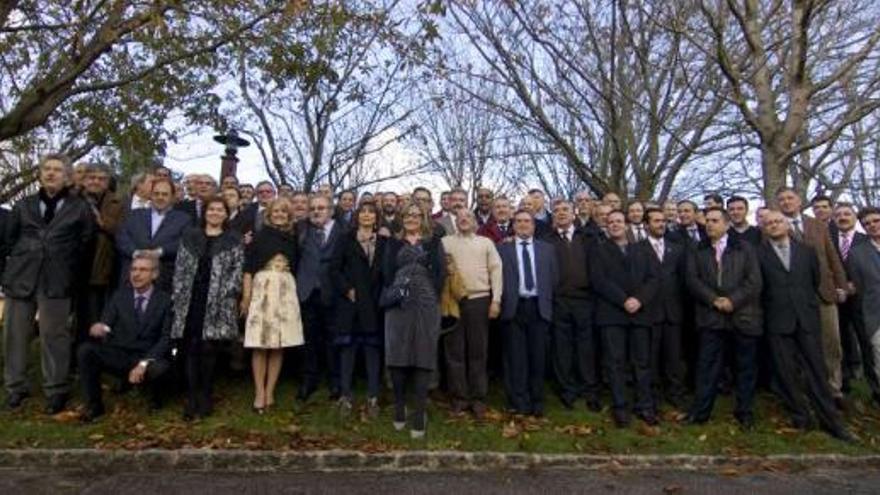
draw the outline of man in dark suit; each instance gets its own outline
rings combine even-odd
[[[555,247],[561,282],[556,289],[553,312],[552,341],[552,365],[560,388],[559,392],[561,401],[566,408],[571,409],[579,398],[585,398],[588,409],[596,412],[601,409],[599,398],[600,388],[597,366],[596,340],[594,336],[593,317],[594,299],[589,280],[589,252],[593,241],[574,225],[575,216],[573,203],[561,200],[554,208],[553,215],[555,226],[554,233],[545,239]]]
[[[663,386],[664,399],[675,408],[683,408],[685,389],[685,368],[682,356],[682,336],[685,248],[678,243],[668,239],[672,236],[666,231],[666,220],[663,210],[656,208],[648,208],[645,216],[649,237],[644,243],[649,247],[658,277],[659,290],[654,302],[654,320],[652,330],[651,367],[656,387]]]
[[[847,286],[848,298],[838,306],[838,315],[841,343],[843,353],[842,370],[842,391],[847,394],[850,389],[850,382],[862,365],[865,355],[870,353],[870,349],[860,349],[858,334],[863,331],[855,327],[861,324],[861,319],[858,314],[860,305],[858,301],[859,295],[854,290],[852,283]],[[832,243],[845,266],[849,253],[854,246],[868,240],[865,234],[856,231],[857,216],[854,208],[850,203],[838,202],[834,208],[830,232]]]
[[[810,397],[817,419],[821,426],[833,436],[848,441],[853,440],[845,428],[833,401],[827,380],[821,350],[821,330],[819,321],[817,292],[820,280],[817,257],[813,249],[790,238],[788,221],[780,212],[772,211],[766,214],[764,230],[767,238],[760,246],[757,253],[761,268],[763,284],[762,298],[766,330],[776,372],[777,389],[787,408],[795,428],[808,429],[812,422],[807,404],[802,398],[805,392]],[[800,384],[802,374],[806,385],[806,391]]]
[[[646,244],[628,244],[625,216],[621,210],[615,210],[608,214],[607,223],[608,241],[599,243],[594,247],[590,265],[590,281],[596,296],[595,324],[600,330],[603,360],[612,396],[612,413],[615,424],[619,427],[629,426],[630,420],[626,395],[627,372],[632,368],[636,392],[635,412],[645,423],[652,426],[658,423],[651,389],[652,381],[650,364],[652,307],[658,288],[657,274]],[[625,366],[628,354],[630,367]]]
[[[81,420],[89,423],[104,414],[100,378],[102,373],[106,372],[125,378],[130,384],[153,383],[169,368],[168,357],[170,346],[170,332],[172,303],[169,295],[153,285],[159,274],[158,260],[150,254],[138,254],[132,261],[129,272],[129,287],[120,288],[110,300],[100,320],[91,326],[89,334],[94,340],[81,344],[77,353],[81,384],[86,408]],[[150,401],[151,408],[158,408],[160,404],[159,389],[153,386]]]
[[[263,224],[263,213],[265,209],[276,197],[276,190],[273,184],[269,181],[262,181],[257,184],[255,191],[256,197],[256,201],[250,204],[242,210],[243,223],[248,230],[245,233],[249,231],[255,233],[261,229]]]
[[[681,243],[688,247],[692,247],[707,238],[706,229],[701,225],[696,222],[697,206],[693,201],[687,200],[682,200],[677,203],[679,222],[676,228],[672,232],[675,236],[676,241]]]
[[[513,212],[510,200],[506,197],[500,196],[493,201],[493,212],[491,218],[477,230],[477,234],[491,239],[496,245],[513,237],[514,233],[513,222],[511,217]]]
[[[534,237],[535,222],[531,212],[520,210],[514,216],[514,228],[516,235],[514,241],[500,244],[498,248],[502,261],[503,281],[501,312],[500,318],[504,327],[504,358],[505,386],[509,406],[515,413],[542,416],[544,412],[544,388],[547,333],[553,317],[553,298],[559,275],[553,246]]]
[[[8,250],[6,244],[6,229],[10,215],[10,211],[0,206],[0,267],[2,267],[5,259],[8,254]]]
[[[180,240],[184,232],[191,227],[192,221],[188,214],[171,207],[174,196],[174,184],[166,179],[157,179],[153,185],[150,208],[144,208],[133,211],[125,220],[117,233],[116,246],[121,259],[122,285],[128,280],[127,276],[130,263],[137,251],[150,251],[160,259],[160,274],[156,285],[165,292],[171,292],[174,266]]]
[[[792,234],[795,239],[809,245],[815,250],[819,260],[820,280],[819,294],[820,298],[819,305],[822,333],[823,351],[831,390],[838,407],[843,410],[848,408],[843,396],[842,387],[842,371],[841,367],[842,355],[837,303],[844,303],[847,297],[848,282],[843,265],[832,243],[827,223],[801,214],[802,200],[799,194],[793,188],[785,186],[778,189],[776,193],[776,200],[782,213],[788,218],[792,226]]]
[[[301,305],[301,311],[304,329],[305,376],[297,394],[297,400],[306,401],[316,390],[321,380],[322,364],[328,375],[331,400],[339,399],[339,371],[337,365],[336,352],[332,345],[333,297],[337,292],[333,284],[334,276],[329,272],[336,243],[342,238],[345,228],[343,224],[332,219],[332,202],[326,195],[315,195],[309,201],[309,219],[297,225],[297,233],[299,241],[299,257],[296,274],[297,292]]]
[[[68,380],[72,346],[67,324],[78,273],[82,271],[82,258],[94,234],[94,217],[86,201],[71,192],[67,184],[73,174],[69,158],[60,154],[51,154],[42,159],[39,166],[40,188],[38,192],[17,202],[7,222],[5,249],[9,257],[0,256],[1,285],[6,296],[4,332],[4,372],[8,408],[17,410],[29,393],[26,369],[35,316],[39,314],[43,387],[47,400],[46,413],[55,415],[63,410],[70,394]]]
[[[759,246],[761,239],[761,234],[760,229],[748,223],[749,204],[746,198],[739,196],[731,196],[727,202],[727,210],[731,220],[731,225],[728,233],[731,238],[736,239],[741,239],[755,247]]]
[[[199,225],[202,219],[204,212],[203,203],[218,193],[218,186],[216,180],[211,176],[207,174],[197,174],[191,179],[194,185],[196,197],[182,201],[178,203],[173,208],[182,211],[188,215],[193,225]]]
[[[357,194],[352,190],[345,190],[339,194],[335,212],[333,218],[347,226],[351,226],[353,216],[357,203]]]
[[[729,215],[720,207],[711,207],[705,213],[707,239],[688,251],[686,261],[686,284],[696,303],[695,318],[700,337],[699,355],[696,370],[697,388],[694,402],[686,419],[687,423],[703,423],[708,421],[712,411],[722,373],[726,351],[732,347],[736,358],[736,406],[734,416],[746,430],[754,428],[753,404],[757,373],[757,348],[762,329],[760,301],[761,283],[760,267],[752,247],[743,241],[729,239]]]
[[[848,254],[846,264],[847,270],[853,281],[855,293],[859,295],[856,299],[857,309],[856,316],[860,323],[854,327],[862,350],[863,368],[875,402],[880,405],[880,303],[880,266],[880,249],[880,208],[866,207],[859,212],[859,219],[869,238],[863,242],[853,245]]]

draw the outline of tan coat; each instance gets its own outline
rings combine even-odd
[[[819,296],[825,304],[833,304],[837,302],[836,289],[847,289],[847,279],[845,270],[832,242],[828,227],[824,222],[807,216],[801,216],[803,223],[803,241],[814,249],[818,258],[820,274]]]

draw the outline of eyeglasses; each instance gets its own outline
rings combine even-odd
[[[312,207],[311,206],[310,211],[325,211],[329,208],[322,206],[318,207]]]

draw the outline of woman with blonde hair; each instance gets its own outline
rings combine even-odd
[[[261,414],[274,404],[274,394],[283,361],[284,348],[303,345],[303,329],[294,276],[297,253],[297,240],[293,225],[292,203],[287,198],[277,198],[264,209],[263,228],[256,233],[245,254],[241,314],[246,317],[244,347],[252,349],[252,369],[255,386],[254,411]]]

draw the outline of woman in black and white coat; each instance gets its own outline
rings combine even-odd
[[[201,227],[189,231],[183,236],[176,260],[174,278],[174,318],[171,337],[177,340],[184,359],[187,388],[187,401],[184,412],[184,419],[189,420],[210,415],[213,409],[211,396],[217,343],[236,339],[239,333],[238,316],[239,299],[242,284],[243,248],[239,236],[225,227],[230,213],[222,198],[216,197],[205,201]]]

